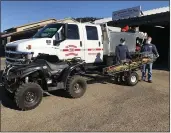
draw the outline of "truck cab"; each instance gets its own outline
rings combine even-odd
[[[53,55],[57,55],[59,59],[63,60],[68,59],[75,57],[80,57],[86,61],[86,63],[101,62],[103,61],[103,52],[102,35],[102,31],[100,25],[89,24],[73,23],[66,23],[68,24],[60,23],[57,23],[53,24],[49,24],[37,32],[33,37],[29,39],[25,39],[7,43],[5,50],[7,63],[22,63],[29,53],[33,53],[33,57],[36,57],[39,53],[43,53]]]

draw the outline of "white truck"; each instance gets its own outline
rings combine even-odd
[[[110,27],[105,24],[103,25],[88,24],[80,23],[57,23],[53,24],[49,24],[37,32],[33,37],[29,39],[25,39],[12,42],[6,44],[5,52],[6,56],[6,64],[14,64],[18,65],[24,63],[25,59],[30,58],[30,52],[35,57],[40,53],[48,54],[53,55],[57,55],[60,60],[69,59],[75,57],[81,57],[87,63],[101,63],[110,64],[113,59],[115,48],[120,42],[120,38],[124,37],[126,39],[126,43],[130,52],[135,52],[137,38],[142,40],[146,37],[139,32],[134,33],[122,32],[117,31],[116,28]]]

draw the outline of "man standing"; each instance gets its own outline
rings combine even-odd
[[[159,57],[159,55],[155,45],[153,44],[151,44],[152,38],[150,37],[148,37],[146,43],[142,46],[141,51],[142,53],[153,54],[157,57]],[[143,65],[142,72],[142,80],[145,81],[146,79],[146,68],[148,71],[148,82],[151,83],[152,83],[152,67],[153,63],[149,63],[151,64],[147,64]]]
[[[125,44],[125,39],[121,38],[120,40],[120,44],[117,46],[116,47],[115,52],[117,60],[117,62],[122,63],[126,62],[127,57],[129,59],[131,59],[131,57],[129,53],[128,48]]]

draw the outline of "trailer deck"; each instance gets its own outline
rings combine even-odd
[[[127,82],[129,86],[130,85],[133,86],[137,84],[139,79],[138,74],[135,72],[137,71],[142,68],[142,67],[144,64],[148,64],[156,61],[157,57],[153,54],[151,53],[147,53],[148,52],[144,53],[138,53],[133,55],[133,59],[131,61],[127,61],[123,63],[119,64],[113,65],[103,68],[103,75],[113,77],[118,83],[118,81],[121,82],[119,81]]]

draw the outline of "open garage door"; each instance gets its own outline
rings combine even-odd
[[[154,24],[153,26],[151,25],[143,25],[139,27],[140,31],[147,32],[148,35],[152,37],[152,43],[156,45],[158,51],[160,56],[156,62],[155,61],[154,67],[157,66],[157,67],[166,69],[170,68],[170,39],[170,24],[168,23],[164,25],[160,25]]]
[[[170,69],[170,11],[166,11],[168,12],[163,12],[155,14],[139,17],[132,18],[115,21],[111,21],[107,23],[109,27],[110,26],[121,27],[127,26],[126,25],[135,27],[139,27],[139,31],[146,32],[147,32],[147,34],[153,38],[152,43],[156,45],[157,48],[160,55],[160,56],[156,62],[154,63],[154,67],[165,69]]]

